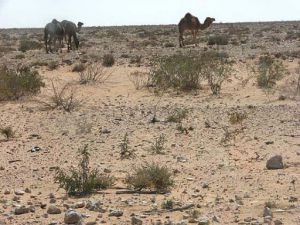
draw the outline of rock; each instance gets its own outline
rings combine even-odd
[[[28,188],[26,188],[25,191],[27,193],[31,193],[31,190]]]
[[[123,215],[123,211],[118,209],[114,209],[116,210],[111,210],[109,214],[109,216],[121,217]]]
[[[143,223],[143,221],[139,218],[134,216],[133,218],[132,216],[131,223],[133,225],[142,225]]]
[[[282,169],[284,168],[282,156],[280,155],[276,155],[272,157],[267,161],[267,162],[266,166],[268,170]]]
[[[88,200],[90,201],[87,201],[85,206],[88,210],[98,212],[105,213],[106,211],[106,210],[102,208],[102,204],[103,205],[100,201],[94,201]]]
[[[271,216],[269,217],[272,217],[273,216],[270,208],[266,207],[264,208],[263,217]]]
[[[56,221],[52,221],[48,224],[51,225],[56,225],[60,223]]]
[[[55,198],[51,198],[49,202],[52,204],[56,203],[56,199]]]
[[[274,225],[283,225],[283,223],[279,220],[275,220],[274,223]]]
[[[24,195],[26,193],[24,191],[20,190],[15,190],[15,195]]]
[[[102,134],[108,134],[112,132],[106,128],[102,128],[101,131]]]
[[[210,223],[208,218],[206,217],[202,217],[198,219],[199,223],[198,221],[198,225],[209,225],[209,223]]]
[[[9,190],[5,190],[4,193],[6,195],[10,194],[11,192]]]
[[[16,214],[14,215],[19,215],[29,213],[30,211],[31,210],[27,207],[23,205],[21,206],[16,207],[14,213]]]
[[[80,222],[81,220],[81,214],[73,210],[68,210],[65,214],[64,218],[64,222],[67,224],[75,224]]]
[[[86,225],[97,225],[97,222],[95,221],[89,221],[91,222],[87,222]]]
[[[62,210],[61,212],[61,209],[54,205],[50,205],[48,208],[47,213],[50,214],[61,214]]]
[[[74,208],[77,208],[75,209],[80,208],[84,208],[85,206],[85,202],[77,202],[76,204],[75,202]]]

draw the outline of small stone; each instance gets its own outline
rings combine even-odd
[[[209,188],[209,185],[206,183],[205,182],[202,186],[202,188],[207,189],[205,188]]]
[[[51,199],[56,197],[55,196],[53,193],[50,193],[49,195],[49,199],[50,197]]]
[[[267,217],[268,216],[272,217],[272,213],[270,208],[266,207],[264,208],[263,217]]]
[[[56,199],[55,198],[51,198],[49,202],[52,204],[56,203]]]
[[[50,205],[48,208],[47,213],[50,214],[61,214],[62,210],[61,212],[61,209],[54,205]]]
[[[284,168],[282,156],[280,155],[276,155],[272,157],[267,161],[267,162],[266,166],[268,170],[282,169]]]
[[[48,224],[51,225],[56,225],[60,223],[56,221],[52,221]]]
[[[14,210],[15,215],[19,215],[29,213],[30,211],[31,210],[23,205],[21,206],[19,206],[15,208],[15,212]]]
[[[64,218],[64,222],[67,224],[76,224],[80,222],[81,220],[81,216],[82,218],[81,214],[73,210],[68,210],[65,214]]]
[[[209,225],[209,223],[210,223],[208,218],[204,217],[202,217],[198,219],[199,223],[198,221],[198,225]]]
[[[282,221],[278,220],[275,220],[274,223],[274,225],[283,225]]]
[[[123,211],[118,209],[114,210],[111,210],[109,214],[109,216],[121,217],[123,215]]]
[[[6,195],[10,194],[11,192],[9,190],[5,190],[4,193]]]
[[[25,194],[25,192],[21,190],[16,190],[15,193],[15,195],[20,195],[20,196]]]
[[[31,190],[28,188],[26,188],[25,191],[25,193],[31,193]]]
[[[101,131],[102,134],[107,134],[111,133],[111,131],[105,128],[102,128]]]
[[[85,202],[77,202],[76,204],[75,202],[74,208],[84,208],[85,206]]]
[[[97,225],[97,222],[95,221],[89,221],[91,222],[87,222],[86,225]]]
[[[142,225],[143,223],[143,222],[140,218],[133,216],[135,217],[132,217],[131,221],[131,225]]]

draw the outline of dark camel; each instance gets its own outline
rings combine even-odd
[[[57,39],[59,42],[60,48],[60,52],[62,52],[62,42],[64,35],[64,29],[61,23],[59,22],[55,19],[53,19],[52,22],[47,24],[44,29],[44,40],[46,49],[46,53],[52,52],[53,52],[51,46],[52,45],[56,46],[55,45]],[[49,50],[48,48],[49,46]]]
[[[179,43],[180,47],[182,47],[184,46],[184,42],[183,35],[186,31],[191,31],[193,36],[194,42],[195,44],[196,40],[196,36],[199,30],[203,30],[209,27],[215,20],[214,18],[208,17],[205,20],[203,24],[201,24],[198,18],[194,16],[189,13],[187,13],[184,18],[181,19],[178,25],[179,31]]]
[[[81,29],[83,25],[83,23],[82,22],[78,22],[77,27],[76,24],[70,21],[64,20],[61,23],[64,29],[64,35],[67,42],[68,50],[69,52],[72,48],[72,36],[77,50],[79,46],[79,41],[77,35],[77,31],[78,33]]]

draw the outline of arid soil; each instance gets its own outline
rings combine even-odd
[[[14,68],[20,64],[29,65],[38,69],[46,85],[38,95],[14,101],[0,102],[0,127],[11,126],[15,133],[14,137],[7,141],[0,136],[0,224],[64,224],[64,210],[75,205],[76,211],[83,214],[82,224],[142,224],[132,222],[133,217],[140,219],[145,224],[278,224],[293,225],[300,224],[300,109],[299,96],[294,95],[299,74],[300,42],[300,22],[273,23],[216,24],[198,35],[197,46],[193,45],[189,36],[185,41],[189,44],[183,48],[178,48],[178,32],[176,26],[104,27],[85,27],[80,34],[81,45],[79,50],[68,53],[65,47],[62,53],[46,54],[44,48],[22,52],[18,51],[19,41],[25,37],[43,44],[43,29],[20,29],[0,30],[0,62]],[[213,96],[205,81],[200,90],[189,92],[168,91],[158,96],[149,88],[136,89],[130,78],[133,71],[149,72],[153,58],[180,53],[186,54],[202,52],[212,48],[227,53],[233,63],[234,73],[223,85],[220,96]],[[90,147],[90,167],[116,177],[116,183],[112,188],[81,198],[69,197],[54,181],[55,167],[66,169],[78,166],[78,152],[86,143]],[[115,194],[120,190],[126,189],[125,178],[134,168],[146,162],[157,162],[168,167],[174,175],[174,186],[168,194]],[[251,66],[255,66],[259,57],[266,54],[270,54],[283,62],[289,72],[275,87],[270,94],[257,87],[255,78],[251,77]],[[111,67],[105,68],[104,72],[111,75],[103,82],[80,85],[78,72],[71,72],[76,63],[95,63],[101,65],[104,54],[113,54],[116,63]],[[69,82],[81,104],[70,113],[60,109],[46,109],[45,105],[53,94],[52,82],[58,90]],[[137,153],[134,159],[120,159],[120,143],[128,132],[129,146]],[[175,109],[187,109],[188,113],[181,123],[184,133],[178,128],[179,124],[167,122],[167,118]],[[162,134],[166,136],[164,154],[156,155],[149,150],[153,141]],[[275,154],[283,156],[284,169],[266,170],[266,161]],[[207,46],[207,38],[212,34],[228,35],[230,42],[226,45]],[[247,116],[242,123],[232,124],[229,120],[229,112],[241,112]],[[162,204],[168,200],[172,200],[176,207],[192,206],[186,209],[172,211],[162,210]],[[15,208],[21,206],[30,207],[33,211],[15,216]],[[88,201],[101,203],[97,212],[85,207]],[[62,210],[57,214],[46,213],[51,204]],[[124,214],[118,217],[110,215],[112,210],[121,210]],[[57,62],[57,68],[49,69],[49,62]],[[271,213],[264,214],[265,206],[270,207]],[[159,121],[151,124],[154,114]],[[32,147],[40,147],[39,151],[31,152]]]

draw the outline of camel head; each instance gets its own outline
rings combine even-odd
[[[77,24],[77,32],[80,32],[81,29],[84,24],[85,23],[79,22]]]
[[[55,19],[53,19],[52,22],[54,24],[58,24],[59,22]]]
[[[215,18],[207,17],[204,22],[205,25],[206,23],[209,27],[215,20]]]

